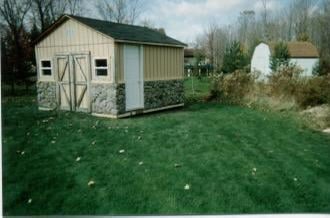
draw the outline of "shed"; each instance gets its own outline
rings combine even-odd
[[[308,42],[287,42],[288,51],[289,51],[290,58],[289,63],[295,64],[303,70],[303,76],[312,76],[314,66],[318,63],[319,59],[319,55],[316,47],[312,43]],[[270,65],[271,55],[275,46],[275,43],[260,43],[255,49],[252,57],[251,64],[251,72],[256,71],[260,72],[262,78],[266,78],[266,76],[270,75],[272,71],[271,72]]]
[[[38,73],[37,89],[39,109],[44,110],[56,109],[87,112],[97,116],[112,117],[117,118],[142,113],[182,106],[184,101],[183,77],[184,69],[184,50],[185,44],[155,30],[145,27],[115,23],[96,19],[67,15],[63,15],[37,38],[35,42],[35,50]]]

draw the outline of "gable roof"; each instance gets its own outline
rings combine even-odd
[[[150,28],[140,26],[124,24],[117,23],[101,20],[77,16],[69,15],[63,15],[48,28],[36,39],[35,43],[37,43],[47,36],[55,29],[64,22],[69,19],[73,19],[90,27],[95,30],[113,38],[115,41],[134,42],[143,44],[148,43],[158,44],[171,46],[178,46],[183,47],[187,45],[166,35]]]
[[[286,42],[291,59],[292,58],[318,58],[319,56],[318,50],[317,49],[313,44],[309,42],[294,41],[292,42]],[[268,44],[272,53],[273,53],[276,43],[265,43]]]

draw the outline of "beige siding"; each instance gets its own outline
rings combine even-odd
[[[39,71],[40,60],[44,59],[48,59],[52,60],[52,66],[56,65],[54,64],[54,58],[56,54],[65,53],[71,53],[90,52],[91,56],[92,78],[93,81],[104,82],[110,82],[114,80],[114,43],[113,39],[102,34],[83,24],[71,19],[69,19],[56,29],[49,35],[36,45],[36,57]],[[98,80],[94,75],[94,58],[107,58],[109,63],[110,71],[108,76],[106,79]],[[53,80],[55,79],[54,75],[55,71],[53,66],[53,76],[51,77],[43,76],[38,73],[39,77],[39,80]]]
[[[144,79],[145,81],[160,80],[181,79],[183,78],[184,64],[183,48],[176,47],[160,46],[147,45],[143,45],[143,53]],[[124,57],[123,53],[124,47],[122,43],[115,43],[115,56],[116,61],[115,65],[116,75],[116,82],[124,82],[124,63],[123,61]]]
[[[179,79],[183,79],[183,70],[184,66],[183,59],[183,48],[172,47],[158,46],[150,46],[145,45],[143,50],[144,54],[144,78],[146,81],[151,80],[160,80]]]
[[[124,64],[123,60],[124,58],[123,51],[124,47],[123,44],[119,43],[115,43],[115,70],[116,74],[115,81],[120,83],[124,82]]]

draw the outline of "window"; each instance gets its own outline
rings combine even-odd
[[[96,76],[107,76],[108,74],[108,60],[104,58],[100,59],[95,59],[94,65],[95,67],[95,72]]]
[[[49,76],[51,76],[52,72],[51,61],[49,60],[41,60],[41,69],[40,67],[42,75]]]

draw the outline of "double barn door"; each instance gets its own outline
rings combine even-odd
[[[90,76],[90,57],[87,53],[85,54],[73,54],[57,55],[55,56],[56,68],[57,92],[58,100],[58,104],[60,109],[73,111],[79,111],[90,112],[89,86]]]

